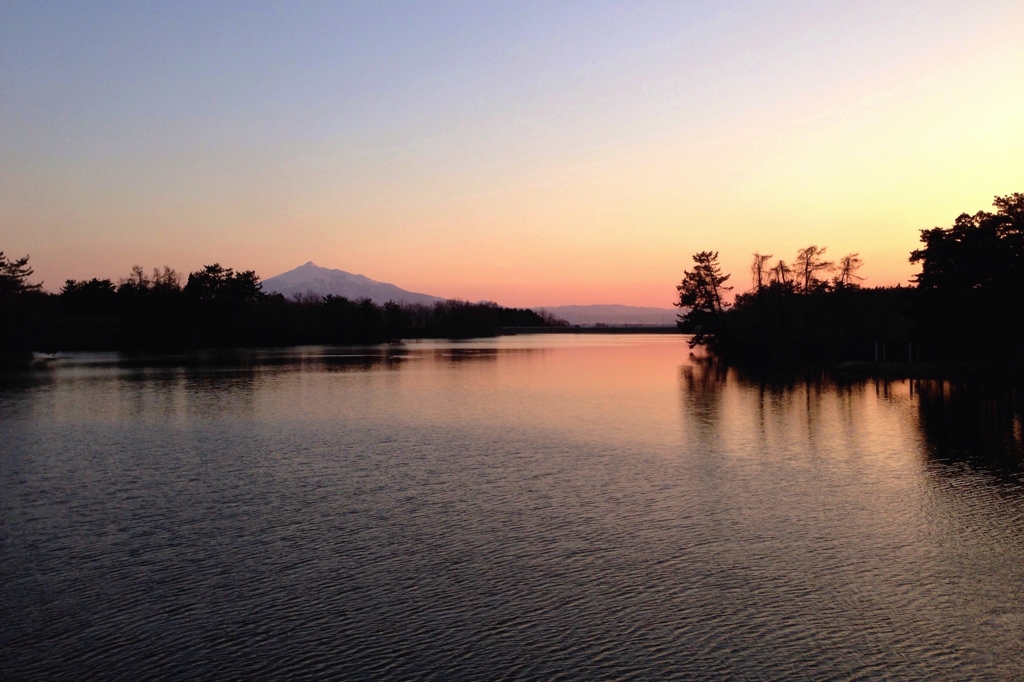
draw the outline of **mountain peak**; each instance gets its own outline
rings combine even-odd
[[[310,294],[322,296],[332,295],[343,296],[352,300],[371,299],[374,303],[381,305],[390,300],[431,305],[443,298],[407,291],[389,283],[375,281],[364,276],[318,266],[311,260],[289,271],[263,281],[263,290],[268,293],[279,293],[289,297]]]

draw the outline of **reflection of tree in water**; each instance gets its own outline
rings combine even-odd
[[[217,349],[184,353],[167,353],[161,354],[145,352],[119,353],[114,364],[121,368],[150,371],[154,369],[183,370],[216,374],[226,372],[252,372],[268,369],[343,371],[356,371],[378,367],[395,368],[408,355],[399,347],[349,347],[316,346],[287,349]]]
[[[915,385],[918,396],[921,431],[928,445],[928,454],[936,460],[968,463],[975,467],[989,469],[994,473],[1014,475],[1020,473],[1024,464],[1024,386],[1000,386],[942,381],[917,381]]]
[[[404,354],[387,351],[381,351],[371,352],[361,351],[349,354],[325,355],[305,359],[304,369],[317,369],[332,372],[357,372],[379,369],[398,370],[406,358]]]
[[[702,359],[680,367],[680,383],[682,388],[683,404],[684,409],[699,427],[700,432],[705,436],[712,435],[718,424],[720,417],[722,397],[728,374],[728,368],[722,363]]]
[[[116,375],[116,382],[125,386],[127,395],[132,396],[127,408],[130,413],[144,414],[148,412],[167,413],[178,411],[193,415],[246,414],[255,410],[257,394],[265,384],[275,378],[303,372],[322,373],[358,373],[382,369],[395,370],[401,366],[408,355],[398,347],[337,347],[321,346],[295,349],[217,349],[184,354],[120,353],[105,362],[92,363],[97,367],[116,367],[124,371]]]
[[[497,349],[489,348],[442,348],[434,351],[432,355],[435,361],[446,362],[455,364],[470,361],[495,361],[500,353]]]
[[[252,366],[222,366],[218,367],[208,365],[194,366],[180,370],[180,391],[174,391],[175,395],[183,401],[182,407],[190,417],[208,417],[212,415],[248,415],[254,412],[257,392],[260,384],[259,373]]]
[[[680,369],[687,410],[708,424],[719,418],[724,395],[730,388],[752,398],[748,404],[756,411],[756,421],[764,444],[786,432],[785,438],[798,437],[810,442],[819,437],[822,427],[822,410],[833,404],[846,418],[844,422],[848,429],[855,429],[850,411],[853,404],[867,390],[864,380],[857,381],[819,369],[785,373],[758,373],[712,361],[702,361]]]
[[[506,357],[514,355],[534,355],[547,353],[548,349],[538,348],[514,348],[464,347],[453,346],[435,349],[430,356],[436,361],[456,364],[471,361],[495,361],[500,357]]]
[[[727,379],[729,369],[725,364],[711,360],[695,359],[692,364],[680,366],[680,379],[683,387],[688,394],[699,400],[704,396],[713,396],[723,387]]]
[[[693,442],[705,448],[735,440],[767,454],[805,447],[812,453],[821,451],[855,454],[866,448],[904,443],[924,465],[929,474],[945,481],[959,495],[971,494],[994,483],[1002,491],[1016,490],[1015,499],[1019,499],[1020,485],[1024,480],[1024,386],[925,380],[883,381],[835,377],[822,373],[770,380],[743,374],[718,363],[699,362],[679,368],[681,406],[684,424]],[[920,439],[903,440],[907,430],[919,432]]]

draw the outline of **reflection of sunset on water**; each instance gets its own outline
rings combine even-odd
[[[54,679],[117,675],[134,679],[171,676],[306,677],[313,666],[326,677],[417,677],[429,669],[451,679],[529,670],[528,677],[786,678],[797,670],[825,678],[851,678],[869,671],[904,678],[1012,678],[1024,671],[1020,648],[1024,544],[1019,392],[952,382],[844,380],[818,375],[782,383],[759,382],[691,357],[681,335],[539,334],[464,341],[427,341],[377,346],[239,350],[172,356],[69,353],[0,388],[0,520],[5,531],[0,561],[0,597],[7,608],[0,653],[14,676]]]

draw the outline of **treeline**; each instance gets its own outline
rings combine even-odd
[[[832,262],[825,258],[827,250],[813,245],[799,251],[790,265],[781,260],[772,264],[772,255],[753,254],[750,291],[737,296],[731,305],[724,302],[730,276],[721,272],[716,251],[694,254],[694,269],[686,272],[679,287],[680,327],[694,334],[690,345],[706,345],[717,357],[748,366],[782,370],[814,364],[827,365],[845,361],[1001,361],[1024,358],[1020,319],[1024,304],[1024,193],[995,198],[996,211],[960,215],[952,227],[921,230],[922,247],[911,252],[909,259],[923,268],[910,287],[864,288],[857,273],[863,262],[855,252]]]
[[[214,263],[190,274],[183,285],[181,276],[168,266],[148,273],[138,265],[118,284],[108,279],[68,280],[57,295],[45,293],[38,284],[29,284],[32,273],[27,256],[13,261],[0,252],[0,351],[7,362],[24,358],[27,353],[78,350],[129,350],[164,351],[209,348],[330,344],[373,344],[411,338],[464,338],[497,335],[503,327],[565,325],[564,321],[526,309],[506,308],[493,303],[471,303],[454,299],[430,305],[409,305],[390,301],[380,306],[369,299],[351,300],[344,297],[308,295],[289,299],[279,294],[266,294],[255,271],[237,271]]]

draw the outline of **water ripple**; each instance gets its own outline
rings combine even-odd
[[[764,399],[751,388],[729,383],[708,394],[679,394],[677,348],[628,346],[612,349],[607,373],[593,346],[547,353],[488,354],[477,362],[453,364],[431,353],[395,368],[337,373],[316,364],[300,369],[269,367],[225,388],[178,373],[168,382],[90,366],[86,375],[58,375],[42,389],[1,394],[0,485],[0,677],[7,679],[710,679],[1006,679],[1024,676],[1024,506],[1019,479],[959,462],[936,462],[907,423],[911,403],[879,398],[871,391]]]

